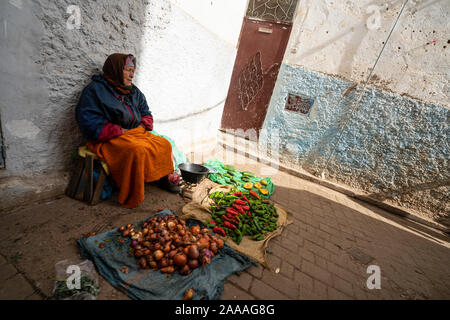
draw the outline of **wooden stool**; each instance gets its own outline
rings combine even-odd
[[[91,205],[95,205],[99,202],[106,178],[110,172],[107,164],[99,159],[97,155],[90,151],[86,145],[78,148],[78,155],[80,156],[77,167],[70,181],[66,191],[66,195],[72,198],[86,202]],[[94,180],[93,176],[94,166],[97,164],[100,168],[100,173],[94,191]]]

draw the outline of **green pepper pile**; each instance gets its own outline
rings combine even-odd
[[[249,183],[251,184],[251,189],[258,193],[260,197],[264,199],[268,199],[274,192],[274,185],[270,177],[259,177],[255,174],[251,172],[247,171],[241,171],[237,169],[233,166],[224,164],[216,159],[211,159],[203,165],[216,169],[216,172],[210,173],[208,177],[212,181],[217,183],[221,185],[230,185],[234,188],[238,189],[238,191],[247,192],[249,189],[244,186]],[[262,189],[266,189],[266,193],[262,193],[259,188],[256,187],[256,183],[260,183],[262,185]]]
[[[261,199],[258,194],[253,191],[247,192],[234,192],[234,189],[232,193],[216,192],[211,194],[209,198],[215,201],[211,207],[212,215],[212,220],[208,223],[208,227],[212,228],[214,232],[223,236],[229,236],[235,243],[240,244],[243,236],[250,236],[252,240],[259,241],[263,240],[267,234],[276,230],[278,217],[277,211],[273,204],[266,200]]]
[[[219,172],[215,173],[216,177],[219,179],[223,179],[229,184],[235,187],[239,187],[242,183],[241,181],[248,182],[250,181],[250,177],[256,177],[253,173],[245,172],[247,173],[242,173],[242,177],[236,173],[237,170],[232,166],[224,165],[223,168],[227,171],[223,173],[223,174]]]

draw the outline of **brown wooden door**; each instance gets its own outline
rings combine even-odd
[[[242,129],[246,131],[250,129],[255,129],[258,135],[265,119],[273,90],[284,55],[292,27],[292,19],[297,2],[296,0],[288,1],[294,8],[290,8],[289,15],[284,17],[284,21],[275,21],[276,17],[261,11],[261,5],[257,6],[259,11],[251,10],[252,2],[250,0],[247,15],[244,19],[241,31],[238,50],[222,117],[221,130],[234,129]],[[272,3],[268,0],[268,6]]]

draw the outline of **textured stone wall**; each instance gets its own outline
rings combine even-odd
[[[82,139],[74,119],[74,107],[84,86],[91,82],[91,76],[100,72],[104,61],[109,54],[116,52],[132,53],[137,56],[138,66],[135,83],[146,95],[151,110],[155,117],[155,128],[158,132],[172,136],[183,147],[187,148],[189,134],[202,124],[202,128],[192,135],[192,139],[215,136],[227,91],[236,52],[235,44],[230,44],[231,33],[224,33],[229,39],[224,40],[194,19],[195,15],[203,15],[200,5],[192,7],[189,14],[176,4],[163,0],[96,1],[49,1],[12,0],[0,2],[2,40],[0,65],[2,72],[0,91],[2,124],[7,148],[6,170],[1,170],[0,175],[4,176],[60,170],[65,170],[70,164],[70,156]],[[223,17],[245,10],[242,5],[235,2],[228,12],[223,10],[223,3],[215,1],[207,2],[209,14],[221,12]],[[71,15],[66,12],[70,4],[80,7],[80,29],[68,29],[67,24]],[[233,17],[233,23],[240,26],[242,17]],[[227,29],[223,23],[217,30]],[[192,0],[182,4],[186,7]],[[222,6],[214,9],[215,4]]]
[[[357,82],[365,81],[393,26],[405,0],[373,0],[343,1],[321,0],[302,0],[299,4],[295,22],[285,58],[287,64],[301,66],[311,70],[341,77]],[[449,57],[450,43],[448,19],[450,12],[450,1],[409,0],[375,70],[371,85],[381,89],[440,104],[450,107],[449,98],[450,89],[448,72],[450,61]]]
[[[367,77],[384,44],[404,1],[348,1],[306,0],[300,2],[283,66],[280,72],[264,126],[268,133],[278,130],[281,134],[281,154],[285,159],[318,176],[324,172],[327,178],[367,192],[374,199],[389,202],[450,226],[449,192],[450,188],[450,172],[448,164],[450,153],[448,124],[450,115],[449,102],[448,16],[450,9],[449,1],[415,0],[408,3],[376,67],[366,92],[347,126],[327,167],[325,165],[352,110]],[[316,100],[308,117],[284,109],[289,92]]]
[[[354,86],[353,82],[300,68],[284,64],[280,72],[264,127],[269,132],[280,131],[280,154],[288,161],[302,167],[313,174],[320,175],[324,170],[327,178],[370,193],[372,197],[381,201],[388,200],[403,207],[417,210],[426,217],[434,219],[443,223],[450,224],[448,202],[450,175],[448,161],[450,154],[448,122],[450,117],[450,110],[443,105],[427,103],[374,88],[368,88],[361,101],[360,107],[354,114],[338,144],[334,155],[326,170],[324,166],[338,138],[340,129],[347,120],[351,109],[359,95],[361,86],[352,91],[347,91]],[[289,93],[315,98],[315,103],[309,115],[303,115],[285,110],[285,99]]]
[[[69,0],[6,0],[0,2],[0,69],[2,73],[0,80],[0,110],[2,129],[7,147],[6,169],[0,170],[0,187],[3,191],[0,203],[0,210],[22,199],[32,199],[36,196],[42,197],[44,192],[57,190],[60,194],[66,185],[63,174],[71,167],[73,154],[83,141],[74,116],[74,109],[83,88],[90,82],[93,75],[100,73],[104,62],[108,55],[115,52],[130,53],[136,55],[138,62],[135,83],[145,94],[155,118],[155,130],[175,139],[180,148],[187,153],[193,148],[192,141],[209,140],[216,136],[234,62],[236,44],[245,7],[240,1],[230,2],[228,8],[223,0],[202,1],[130,0],[99,0],[95,1]],[[37,175],[42,179],[51,174],[53,178],[50,188],[45,188],[35,179],[24,178]],[[80,14],[80,26],[74,28],[76,20],[68,8],[72,5],[78,6]],[[228,23],[215,24],[213,16],[219,16]]]
[[[70,156],[81,141],[80,133],[74,120],[74,107],[84,86],[90,82],[91,76],[99,72],[107,56],[114,52],[131,52],[139,54],[146,5],[144,0],[112,2],[106,0],[100,1],[3,1],[0,5],[2,28],[1,62],[2,74],[0,87],[2,124],[7,148],[6,170],[2,171],[2,175],[21,175],[33,173],[42,173],[66,169],[70,162]],[[78,5],[81,13],[81,22],[80,29],[68,29],[67,24],[70,14],[66,12],[69,5]]]

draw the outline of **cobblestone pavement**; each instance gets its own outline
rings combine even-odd
[[[423,299],[450,299],[450,245],[448,236],[437,231],[392,214],[334,191],[279,171],[268,174],[258,171],[269,167],[238,156],[231,165],[273,178],[276,188],[272,200],[284,206],[290,213],[291,223],[281,235],[270,242],[268,249],[268,260],[271,270],[253,266],[239,275],[233,275],[226,281],[222,299]],[[178,196],[170,194],[148,185],[146,200],[139,208],[127,210],[118,206],[115,198],[101,203],[94,207],[65,197],[52,201],[0,214],[0,299],[42,299],[51,293],[54,283],[56,262],[66,259],[80,262],[76,240],[85,234],[94,231],[103,232],[129,222],[147,217],[149,213],[166,207],[179,214],[185,202]],[[381,289],[369,290],[366,285],[369,275],[366,269],[371,265],[379,266],[381,274]],[[101,292],[98,299],[128,299],[123,293],[116,290],[100,277]]]
[[[290,213],[293,224],[289,225],[281,235],[270,242],[268,249],[268,261],[272,270],[254,267],[238,276],[232,276],[225,286],[224,299],[403,299],[450,299],[450,236],[417,223],[392,214],[371,205],[350,198],[340,193],[276,170],[271,176],[277,188],[271,199],[285,207]],[[258,174],[259,170],[271,170],[270,168],[238,155],[232,162],[238,168],[252,171]],[[366,281],[373,273],[367,273],[369,265],[379,266],[381,275],[381,289],[368,290]]]

